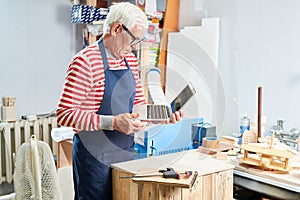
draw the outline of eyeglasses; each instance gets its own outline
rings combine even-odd
[[[144,38],[140,39],[134,36],[132,32],[124,25],[122,24],[123,29],[131,36],[133,40],[130,42],[130,45],[136,45],[140,43],[145,39],[142,39]]]

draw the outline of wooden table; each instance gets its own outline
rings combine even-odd
[[[292,170],[286,174],[277,174],[273,172],[262,171],[252,166],[241,165],[236,157],[226,161],[219,161],[211,156],[202,156],[196,149],[175,154],[171,154],[126,162],[113,164],[113,183],[114,199],[125,199],[132,200],[149,199],[150,195],[154,199],[166,199],[172,195],[178,199],[232,199],[233,184],[242,186],[257,192],[283,199],[300,199],[300,170]],[[125,176],[138,174],[141,170],[155,170],[167,167],[172,167],[175,169],[189,169],[198,171],[199,176],[194,186],[190,189],[186,189],[179,187],[161,184],[138,184],[133,182],[132,179],[120,179],[119,176]],[[72,140],[66,140],[58,143],[58,167],[72,165]]]
[[[159,200],[168,199],[213,199],[232,200],[233,196],[233,171],[234,165],[221,161],[215,159],[202,154],[198,151],[194,150],[190,150],[174,154],[170,154],[125,162],[113,164],[111,165],[113,169],[113,200],[126,200],[161,199]],[[191,188],[184,188],[176,184],[170,182],[169,184],[156,182],[135,182],[130,178],[124,179],[119,176],[126,176],[138,174],[142,171],[164,169],[168,167],[172,167],[176,170],[194,170],[198,172],[198,176],[193,187]]]

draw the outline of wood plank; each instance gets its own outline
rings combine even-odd
[[[156,190],[157,186],[152,184],[144,183],[146,184],[141,183],[143,184],[138,184],[138,199],[141,199],[156,200],[158,199],[158,195],[156,194]]]
[[[216,191],[217,189],[216,195],[216,199],[231,200],[233,199],[233,170],[228,170],[221,172],[217,173],[216,184]]]
[[[180,179],[168,178],[163,178],[162,173],[157,173],[158,170],[156,170],[152,172],[142,173],[138,173],[137,176],[153,174],[157,175],[159,176],[149,177],[133,178],[133,182],[138,184],[143,183],[158,184],[163,185],[167,185],[177,187],[186,188],[190,188],[192,184],[193,179],[195,175],[195,171],[193,171],[192,175],[188,178],[186,178],[183,176],[180,177]],[[184,173],[184,170],[175,170],[179,173]]]
[[[158,193],[156,194],[159,196],[157,196],[159,200],[170,200],[168,199],[177,200],[181,200],[182,193],[181,192],[181,188],[176,187],[168,185],[164,185],[160,184],[161,185],[157,185],[158,189]]]
[[[112,188],[113,192],[113,199],[116,200],[138,200],[138,192],[137,194],[138,188],[137,190],[138,185],[132,182],[132,179],[128,178],[124,179],[120,179],[120,176],[130,176],[134,174],[127,173],[117,170],[112,169],[112,180],[113,184]]]
[[[129,197],[130,195],[130,200],[138,200],[138,184],[132,183],[134,182],[129,182],[130,186],[130,192]]]
[[[199,176],[209,174],[234,168],[234,165],[221,161],[215,159],[207,155],[202,154],[197,150],[188,150],[190,151],[185,151],[172,154],[169,154],[158,156],[149,157],[144,159],[134,160],[131,161],[112,164],[113,169],[118,169],[122,171],[131,173],[136,174],[143,170],[143,171],[147,169],[149,170],[165,169],[167,167],[172,167],[176,170],[182,169],[187,170],[198,171]]]
[[[202,176],[202,192],[203,190],[201,197],[202,195],[202,199],[215,199],[214,196],[216,196],[212,193],[215,192],[215,182],[214,180],[215,174],[212,174],[208,175]]]
[[[65,140],[58,143],[58,148],[57,153],[58,151],[57,158],[57,168],[62,168],[60,167],[68,166],[72,165],[72,152],[73,140],[71,139],[67,140]]]
[[[182,200],[195,200],[195,199],[199,200],[203,200],[202,196],[203,192],[204,192],[202,187],[203,183],[203,180],[201,176],[197,178],[195,182],[193,187],[188,189],[184,188],[182,190]]]

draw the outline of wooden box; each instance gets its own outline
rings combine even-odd
[[[8,121],[8,122],[12,121],[16,121],[17,117],[16,108],[15,106],[2,106],[2,118],[4,121]]]
[[[180,153],[154,157],[114,164],[112,165],[113,171],[113,200],[132,200],[155,199],[176,199],[180,200],[189,199],[196,199],[201,200],[212,199],[233,200],[233,170],[234,166],[210,157],[201,157],[199,152],[193,151],[187,151]],[[159,169],[164,168],[169,166],[175,169],[194,170],[198,171],[199,174],[193,186],[189,188],[184,188],[177,184],[169,184],[156,182],[137,182],[129,178],[119,178],[125,176],[135,175],[141,170],[146,168]]]
[[[64,140],[60,142],[58,142],[57,159],[57,168],[59,168],[72,165],[72,152],[73,140],[71,139],[67,139],[69,140]]]

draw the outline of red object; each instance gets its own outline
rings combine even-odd
[[[185,177],[188,178],[192,175],[192,172],[190,171],[186,171],[185,173]]]

